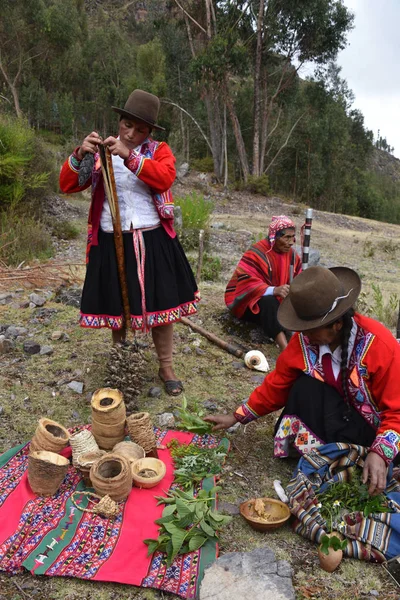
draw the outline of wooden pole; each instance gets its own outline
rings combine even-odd
[[[237,346],[229,343],[223,340],[185,317],[182,317],[180,321],[183,324],[190,327],[195,331],[229,353],[241,359],[248,350],[243,350]]]
[[[112,162],[112,157],[109,149],[103,146],[99,146],[101,160],[105,187],[108,197],[113,221],[114,241],[116,253],[117,265],[125,322],[125,329],[130,328],[131,322],[130,310],[126,275],[123,239],[120,216],[117,192]]]
[[[196,278],[197,284],[199,284],[201,276],[202,265],[203,261],[204,245],[204,231],[202,228],[199,233],[199,243],[198,260]]]
[[[302,267],[303,271],[308,268],[309,256],[309,249],[310,245],[311,231],[313,215],[313,209],[310,208],[306,209],[303,239],[302,256]]]

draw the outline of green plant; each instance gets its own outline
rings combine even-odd
[[[193,169],[200,172],[204,172],[213,173],[214,171],[214,162],[212,157],[210,156],[209,156],[201,158],[195,159],[192,161],[192,165]]]
[[[148,556],[157,551],[166,553],[167,566],[171,565],[175,557],[179,554],[184,554],[196,550],[202,546],[209,540],[218,540],[216,532],[230,521],[231,517],[221,515],[213,509],[215,502],[215,494],[220,488],[214,487],[209,491],[202,489],[195,498],[192,491],[187,492],[177,489],[168,493],[167,497],[156,497],[158,504],[166,504],[161,518],[154,522],[160,526],[158,539],[147,539],[143,541],[148,547]]]
[[[346,539],[342,541],[340,538],[335,535],[329,535],[324,534],[321,538],[320,543],[320,548],[321,552],[328,556],[330,547],[331,548],[336,551],[339,550],[344,550],[347,546],[348,541]]]
[[[201,448],[196,446],[184,444],[180,444],[177,440],[173,439],[168,445],[174,460],[175,469],[174,474],[174,481],[184,489],[189,489],[200,482],[204,479],[220,473],[226,456],[226,450],[223,448]]]
[[[70,240],[75,239],[79,237],[79,228],[75,225],[69,221],[65,220],[57,221],[51,224],[52,234],[60,239],[66,240]]]
[[[203,256],[201,275],[202,279],[208,281],[217,281],[221,273],[222,267],[221,259],[217,256],[212,256],[205,253]]]
[[[244,187],[248,191],[256,194],[267,195],[270,193],[270,187],[268,175],[264,174],[258,177],[250,175]]]
[[[176,206],[180,206],[182,215],[182,230],[180,233],[180,240],[186,252],[187,251],[198,247],[199,243],[199,233],[201,229],[206,231],[205,244],[207,241],[207,230],[209,226],[210,216],[213,210],[214,205],[211,201],[204,198],[204,196],[193,191],[190,195],[175,198],[175,202]]]
[[[29,216],[16,214],[14,211],[0,213],[0,261],[10,266],[16,266],[23,262],[31,260],[35,258],[40,259],[49,258],[52,254],[52,243],[50,234],[42,223]]]
[[[363,247],[363,256],[366,258],[370,258],[374,257],[375,251],[375,249],[371,241],[369,240],[365,240]]]
[[[176,424],[177,428],[200,434],[210,433],[212,429],[212,424],[205,421],[201,418],[204,414],[204,411],[197,409],[197,406],[194,407],[194,412],[189,411],[187,401],[185,396],[183,396],[182,403],[182,407],[177,410],[178,420]]]
[[[384,297],[379,285],[372,283],[371,285],[373,292],[373,303],[369,308],[368,313],[384,324],[389,327],[394,327],[397,322],[399,302],[399,296],[393,292],[389,297],[389,299],[385,301]]]

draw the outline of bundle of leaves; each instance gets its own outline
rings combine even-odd
[[[332,527],[337,526],[346,514],[357,512],[361,512],[366,517],[373,513],[391,512],[387,498],[383,493],[372,497],[368,492],[368,486],[361,481],[361,469],[353,469],[349,472],[349,481],[343,481],[332,484],[326,491],[319,495],[320,508],[322,516],[332,521]]]
[[[211,432],[213,425],[205,421],[201,418],[205,413],[197,408],[197,406],[194,407],[193,411],[188,410],[188,405],[185,395],[182,400],[182,407],[177,410],[177,419],[176,428],[189,431],[193,433],[204,434]]]
[[[214,487],[208,491],[203,489],[195,497],[192,491],[185,492],[177,489],[169,492],[167,497],[156,497],[159,504],[166,504],[161,518],[155,521],[160,527],[158,539],[147,539],[143,541],[148,547],[148,556],[157,551],[166,553],[167,566],[171,565],[176,556],[197,550],[209,540],[218,541],[217,531],[230,522],[231,517],[222,515],[213,509],[216,493],[220,488]]]
[[[168,445],[175,463],[174,477],[174,481],[181,487],[186,490],[201,482],[205,478],[219,474],[226,456],[226,452],[223,447],[211,448],[202,448],[192,445],[180,444],[177,440],[173,439]]]

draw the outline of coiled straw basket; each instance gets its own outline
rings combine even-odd
[[[72,461],[74,466],[77,467],[78,465],[78,459],[81,454],[85,454],[89,452],[95,452],[99,450],[98,444],[97,443],[92,432],[87,429],[84,429],[70,437],[70,443],[72,450]]]
[[[93,464],[90,471],[90,478],[93,486],[97,494],[101,496],[109,495],[116,502],[124,500],[128,497],[132,487],[132,477],[130,464],[126,458],[116,454],[111,453],[105,455]]]
[[[126,410],[122,395],[120,391],[112,388],[103,388],[98,390],[93,394],[91,402],[92,410],[92,432],[99,447],[110,451],[117,443],[122,442],[125,436]]]
[[[67,430],[63,426],[56,422],[46,418],[41,418],[35,432],[30,444],[30,453],[43,450],[56,453],[60,452],[68,445],[70,436]]]
[[[131,441],[124,441],[115,445],[112,452],[120,455],[127,459],[131,464],[139,459],[146,457],[145,456],[145,451],[142,447],[135,443]]]
[[[43,451],[33,451],[28,458],[28,480],[33,492],[38,495],[43,496],[52,496],[56,493],[63,481],[69,467],[69,462],[67,458],[53,452]]]
[[[140,413],[135,413],[129,416],[127,420],[127,425],[130,438],[144,449],[146,453],[147,453],[156,448],[156,440],[152,424],[149,413],[145,412],[138,412]]]
[[[77,458],[77,467],[81,473],[84,481],[85,485],[92,486],[90,478],[90,472],[91,468],[95,462],[97,462],[100,458],[106,454],[106,452],[97,448],[97,450],[79,454]]]

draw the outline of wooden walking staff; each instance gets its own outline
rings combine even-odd
[[[126,331],[130,327],[131,321],[125,265],[124,247],[117,192],[110,150],[106,146],[99,145],[99,151],[104,183],[113,223],[114,239],[116,254],[118,274],[120,285]]]
[[[309,256],[309,252],[311,232],[313,214],[313,210],[311,208],[307,208],[305,215],[305,223],[302,229],[302,269],[305,270],[308,268]]]

